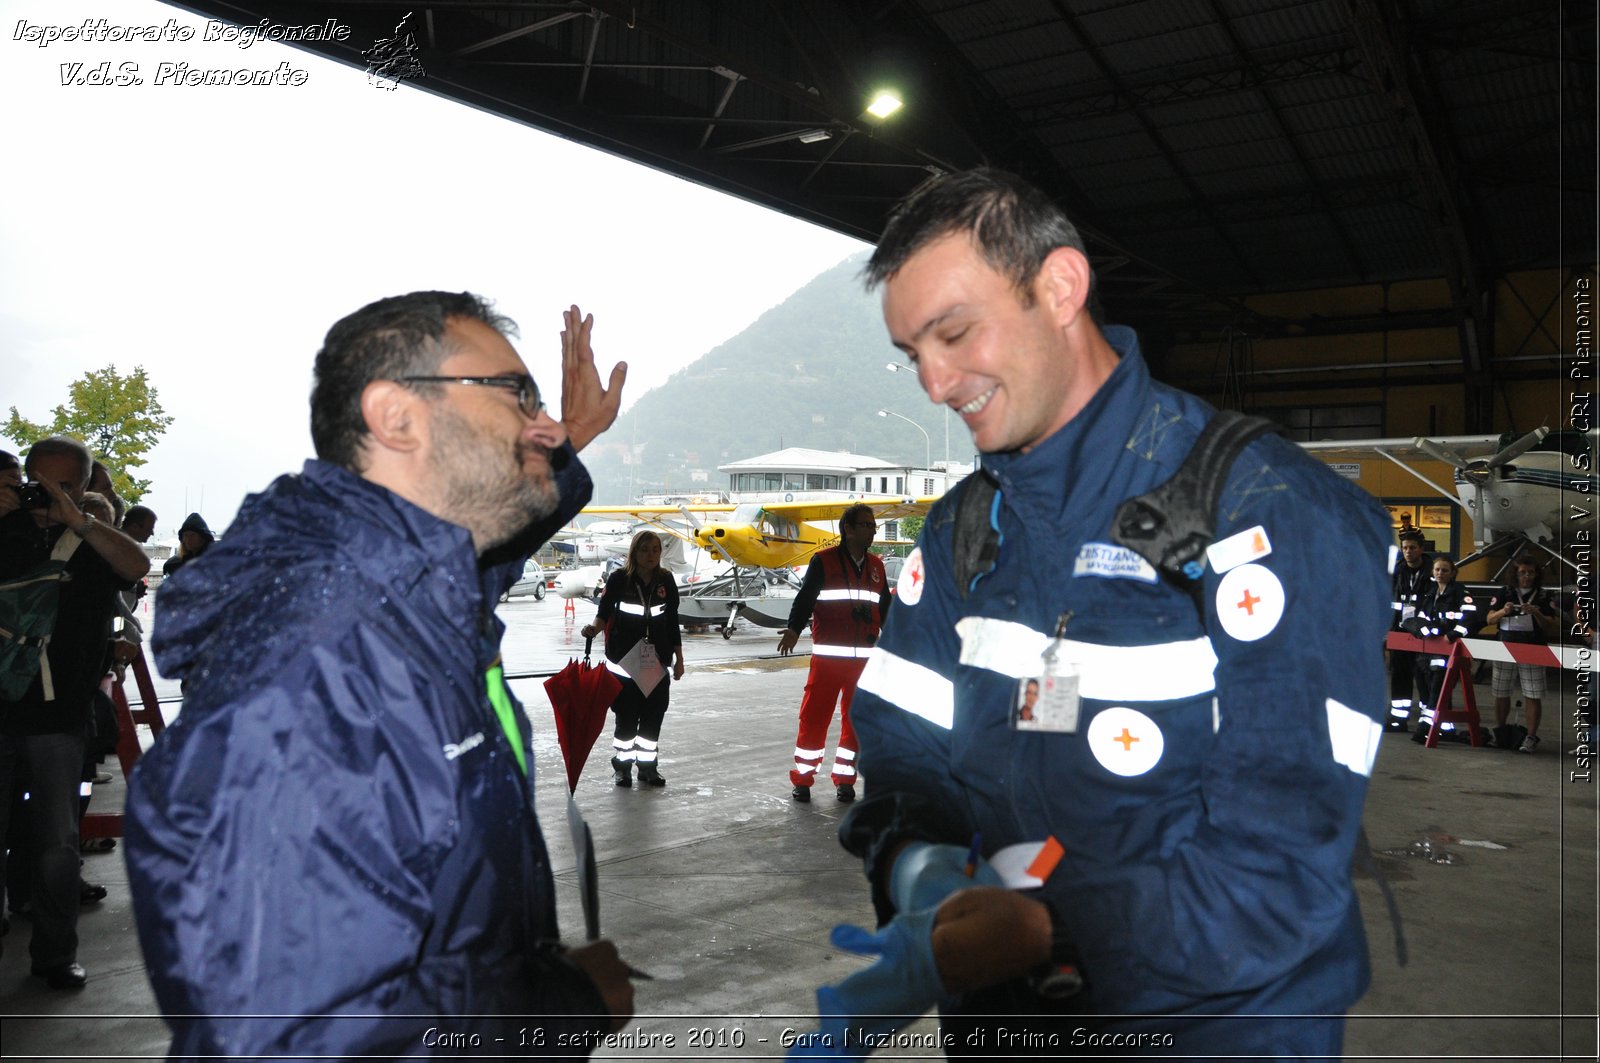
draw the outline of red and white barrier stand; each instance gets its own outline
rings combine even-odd
[[[1458,640],[1449,647],[1447,662],[1436,704],[1433,708],[1433,723],[1425,743],[1428,748],[1436,747],[1444,724],[1466,724],[1470,733],[1471,746],[1478,747],[1485,745],[1486,740],[1480,727],[1480,717],[1476,707],[1472,668],[1473,659],[1463,640]],[[1424,652],[1442,652],[1443,648],[1436,645],[1448,641],[1443,639],[1422,640],[1425,647]],[[1458,684],[1461,689],[1464,708],[1457,710],[1452,707],[1453,691]]]
[[[142,646],[130,665],[141,701],[139,708],[131,708],[121,683],[107,679],[118,724],[117,756],[125,778],[129,777],[142,751],[139,743],[136,724],[149,725],[153,734],[159,734],[165,726]],[[80,838],[121,838],[123,831],[123,814],[119,812],[91,812],[83,816],[80,822]]]

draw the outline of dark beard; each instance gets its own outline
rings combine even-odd
[[[446,410],[436,412],[432,466],[439,479],[439,496],[443,509],[441,517],[468,529],[480,554],[508,541],[530,525],[556,511],[560,495],[550,471],[550,451],[542,446],[515,441],[510,447],[477,431],[466,419]],[[525,459],[536,453],[546,465],[542,474],[531,475],[525,471]]]

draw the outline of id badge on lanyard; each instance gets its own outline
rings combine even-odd
[[[1064,633],[1072,614],[1068,612],[1060,615],[1054,636],[1041,655],[1039,674],[1024,677],[1018,681],[1011,717],[1011,726],[1018,730],[1077,733],[1080,713],[1079,674],[1065,651]]]

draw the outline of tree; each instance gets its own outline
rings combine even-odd
[[[130,504],[139,501],[150,487],[151,480],[134,478],[130,472],[146,463],[144,457],[174,420],[164,410],[142,367],[136,367],[131,375],[121,376],[111,364],[101,370],[89,372],[69,386],[69,404],[56,406],[48,427],[24,419],[13,405],[3,433],[24,448],[49,435],[66,435],[82,440],[110,470],[116,491]]]

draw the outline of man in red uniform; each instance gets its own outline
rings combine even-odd
[[[856,740],[849,712],[857,682],[879,633],[890,602],[890,591],[881,559],[869,552],[878,527],[871,506],[859,503],[846,510],[840,518],[841,544],[817,552],[812,558],[778,646],[780,655],[790,654],[808,620],[813,626],[813,655],[799,713],[799,728],[791,778],[794,800],[806,803],[825,754],[826,740],[836,702],[840,704],[841,728],[831,775],[839,802],[854,801]]]

